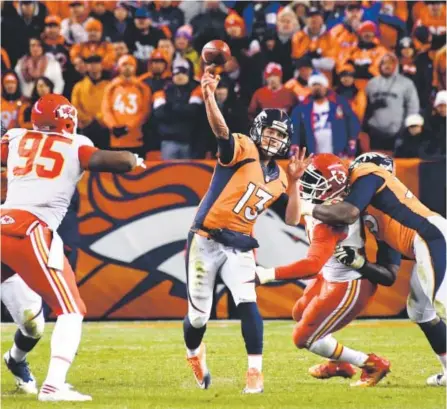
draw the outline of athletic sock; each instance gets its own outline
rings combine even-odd
[[[48,373],[44,385],[49,385],[56,388],[60,388],[65,384],[66,376],[77,351],[81,338],[83,316],[76,313],[71,313],[58,316],[53,332],[51,340],[51,358]]]
[[[352,349],[344,346],[336,341],[336,339],[329,335],[315,342],[310,346],[309,350],[314,353],[321,356],[334,360],[344,361],[356,366],[361,367],[368,358],[368,357],[365,353],[358,351]]]
[[[444,372],[446,372],[446,325],[443,320],[439,319],[437,323],[433,324],[432,322],[420,323],[418,324],[422,331],[423,331],[433,350],[437,356],[442,366]]]
[[[16,362],[20,362],[25,360],[26,356],[35,346],[39,342],[40,338],[35,339],[35,338],[28,337],[23,334],[20,329],[17,329],[14,339],[14,343],[10,351],[10,355]]]
[[[187,357],[194,356],[198,354],[199,348],[206,330],[206,325],[200,328],[196,328],[192,325],[188,316],[184,317],[183,325],[184,339],[187,349],[191,355]]]
[[[262,355],[248,355],[248,366],[249,370],[251,368],[257,369],[260,372],[262,372]]]

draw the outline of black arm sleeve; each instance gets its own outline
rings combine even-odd
[[[356,207],[362,212],[369,204],[379,188],[383,185],[384,181],[385,180],[381,177],[373,174],[369,174],[358,179],[351,187],[349,195],[343,201],[351,204]]]
[[[223,164],[227,164],[230,163],[233,158],[235,145],[234,138],[231,132],[229,132],[229,139],[217,138],[218,149],[219,153],[219,159]]]
[[[401,260],[401,254],[392,248],[386,243],[382,241],[377,242],[378,247],[376,263],[380,265],[385,266],[393,265],[400,266]]]

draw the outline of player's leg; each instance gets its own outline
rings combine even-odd
[[[367,280],[354,280],[349,282],[338,283],[324,282],[321,293],[318,297],[315,297],[306,309],[301,320],[296,326],[294,332],[294,341],[298,348],[305,348],[314,353],[330,359],[328,363],[312,367],[309,371],[312,376],[322,379],[334,376],[352,377],[355,371],[350,365],[362,368],[362,379],[358,386],[373,386],[389,372],[389,362],[373,354],[369,354],[349,348],[337,342],[330,334],[342,328],[354,319],[365,307],[376,290],[376,286]]]
[[[444,234],[447,228],[447,222],[442,217],[435,217],[434,221],[440,232],[439,236],[427,241],[416,235],[414,244],[416,263],[413,269],[410,284],[410,293],[407,302],[407,309],[410,319],[418,324],[425,335],[442,366],[442,373],[427,378],[427,383],[432,386],[446,386],[446,330],[445,320],[447,292],[446,267],[446,242]]]
[[[253,253],[252,251],[244,252],[232,249],[226,251],[227,260],[222,267],[221,274],[222,279],[231,292],[241,321],[241,329],[245,344],[248,357],[247,384],[244,390],[245,393],[258,393],[263,392],[262,357],[263,349],[263,321],[258,309],[256,302],[255,279],[255,270],[256,266]]]
[[[309,304],[314,297],[319,295],[321,290],[322,285],[324,281],[324,279],[321,274],[318,274],[305,288],[302,296],[297,300],[292,309],[292,318],[297,322],[300,320],[305,309]]]
[[[57,317],[51,340],[51,358],[47,377],[39,393],[39,400],[91,400],[91,396],[83,395],[71,389],[65,384],[66,376],[77,351],[81,336],[83,315],[85,315],[85,306],[80,296],[75,282],[74,275],[65,257],[61,254],[64,262],[63,271],[58,271],[48,267],[49,253],[49,244],[52,238],[51,231],[39,225],[27,236],[18,238],[2,234],[2,246],[4,262],[9,265],[20,275],[30,288],[40,295],[55,313]]]
[[[196,380],[200,388],[207,389],[211,381],[211,377],[206,364],[206,354],[205,345],[202,340],[206,330],[206,325],[209,319],[212,307],[214,286],[218,270],[224,259],[224,255],[221,249],[222,245],[199,235],[191,233],[188,237],[188,245],[186,261],[188,302],[188,311],[183,323],[184,339],[187,350],[187,360],[193,371]]]
[[[16,324],[19,327],[15,333],[14,342],[10,350],[5,353],[4,358],[5,363],[16,379],[16,383],[19,390],[25,393],[33,394],[37,394],[37,383],[29,368],[26,358],[27,354],[32,350],[39,341],[43,334],[45,323],[42,307],[42,300],[40,296],[30,289],[20,276],[14,274],[3,282],[1,286],[2,301]]]

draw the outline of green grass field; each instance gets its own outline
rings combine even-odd
[[[1,377],[2,393],[2,409],[60,408],[149,409],[172,409],[176,408],[205,409],[249,408],[352,409],[372,408],[376,409],[438,409],[446,407],[445,389],[425,387],[425,378],[441,369],[420,330],[414,325],[405,321],[358,321],[336,335],[338,340],[350,346],[360,348],[367,352],[373,351],[392,360],[392,373],[375,388],[361,389],[350,388],[348,380],[338,379],[319,381],[307,375],[308,367],[321,361],[309,352],[296,349],[291,341],[292,321],[271,321],[265,323],[265,350],[264,361],[265,393],[261,395],[242,395],[246,366],[246,356],[238,322],[210,322],[206,336],[208,363],[214,381],[208,391],[198,390],[186,362],[180,322],[135,322],[88,323],[84,325],[83,338],[79,352],[68,378],[69,382],[82,392],[91,394],[94,402],[80,403],[39,403],[36,398],[15,394],[14,380],[2,363]],[[50,337],[52,325],[48,325],[45,336],[29,359],[34,373],[40,383],[44,380],[48,364]],[[2,325],[2,354],[10,347],[15,329],[13,325]]]

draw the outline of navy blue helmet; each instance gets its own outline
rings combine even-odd
[[[393,174],[395,173],[395,168],[393,159],[388,155],[376,152],[369,152],[361,155],[356,158],[351,164],[349,168],[350,172],[359,166],[364,163],[372,163],[378,166],[383,168]]]
[[[249,133],[250,137],[259,149],[269,156],[287,156],[291,143],[291,137],[293,133],[293,126],[290,117],[283,111],[279,109],[265,109],[258,114],[254,120]],[[271,128],[280,132],[285,137],[280,140],[277,138],[271,137],[267,137],[268,142],[266,144],[266,137],[262,138],[262,133],[265,128]]]

